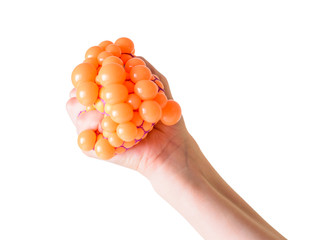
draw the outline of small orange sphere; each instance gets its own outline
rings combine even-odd
[[[97,58],[98,55],[103,51],[105,50],[99,46],[92,46],[94,47],[90,47],[87,51],[85,55],[85,58]]]
[[[115,83],[122,83],[125,81],[126,77],[126,73],[124,69],[120,64],[114,63],[110,63],[101,67],[99,74],[100,80],[100,84],[101,82],[102,86],[107,86],[108,84]]]
[[[140,80],[135,84],[134,91],[142,100],[150,100],[155,98],[158,92],[158,87],[153,81],[149,80]]]
[[[142,59],[135,57],[130,59],[126,62],[125,67],[125,71],[129,73],[130,73],[131,69],[136,66],[139,65],[147,66],[146,65],[146,64]]]
[[[121,48],[118,46],[114,44],[110,44],[106,47],[106,51],[111,53],[115,56],[117,57],[121,57]]]
[[[166,106],[162,109],[162,113],[161,122],[166,125],[169,126],[176,124],[180,119],[181,117],[181,108],[179,104],[176,101],[172,100],[168,100]]]
[[[103,62],[105,58],[112,56],[113,56],[112,53],[105,51],[102,52],[98,54],[100,55],[97,56],[97,60],[100,65],[102,65],[102,61]]]
[[[123,144],[123,140],[117,135],[118,134],[114,132],[112,133],[108,136],[108,140],[111,146],[116,147],[118,147],[122,145]]]
[[[109,56],[105,58],[102,63],[102,66],[107,64],[110,63],[116,63],[122,65],[123,65],[123,61],[119,58],[115,56]]]
[[[118,125],[117,123],[112,120],[110,116],[106,116],[106,118],[105,116],[101,122],[101,126],[103,130],[110,132],[115,132]]]
[[[128,60],[132,59],[132,56],[128,54],[121,54],[121,57],[120,57],[123,62],[123,64],[126,64]]]
[[[95,68],[96,70],[98,68],[99,64],[97,59],[95,58],[87,58],[82,62],[84,63],[88,63],[92,64]]]
[[[150,123],[155,123],[159,121],[162,113],[160,105],[155,101],[151,100],[147,100],[143,102],[142,102],[139,108],[139,113],[143,120]]]
[[[109,84],[106,86],[105,86],[103,91],[101,94],[102,99],[104,100],[106,104],[115,104],[127,101],[128,95],[128,91],[126,87],[122,84],[121,84],[115,83],[117,84]]]
[[[76,90],[76,96],[78,100],[82,105],[87,106],[93,105],[97,99],[98,98],[99,88],[96,83],[92,82],[83,82],[79,84]]]
[[[164,90],[164,86],[162,82],[159,80],[155,80],[155,82],[158,86],[160,88],[163,90]]]
[[[138,109],[141,103],[141,101],[140,97],[136,94],[132,93],[133,94],[129,94],[127,100],[128,103],[132,106],[134,110]]]
[[[138,133],[137,134],[136,139],[139,140],[143,138],[145,132],[144,132],[142,128],[136,128],[138,129]]]
[[[149,68],[143,65],[137,65],[132,68],[130,72],[130,79],[135,83],[141,80],[150,80],[152,75],[152,74]]]
[[[159,92],[158,92],[156,96],[153,100],[159,103],[160,107],[163,108],[164,108],[168,100],[165,94],[161,91]]]
[[[121,48],[121,52],[124,53],[131,53],[134,49],[134,44],[132,40],[128,38],[124,37],[120,38],[115,41],[115,45],[119,46]]]
[[[94,148],[96,141],[96,133],[92,130],[88,129],[81,132],[78,136],[78,144],[81,150],[86,151],[94,150],[92,149]]]
[[[102,138],[98,140],[95,145],[95,151],[99,159],[107,160],[111,158],[115,155],[115,150],[113,146],[111,146],[108,140],[104,138]]]
[[[133,141],[136,137],[138,132],[137,128],[135,124],[131,122],[126,122],[118,125],[116,130],[119,137],[120,138],[124,141],[128,142]]]
[[[108,45],[113,44],[113,42],[106,40],[107,41],[102,41],[99,45],[101,48],[105,50]]]
[[[126,80],[123,84],[127,87],[128,91],[128,93],[133,93],[134,92],[134,88],[135,84],[131,81],[130,80]]]
[[[80,82],[94,82],[96,77],[96,69],[92,64],[88,63],[82,63],[78,65],[77,65],[73,71],[71,77],[73,85],[76,89]]]
[[[134,112],[133,117],[131,120],[131,122],[133,122],[137,127],[142,125],[143,121],[143,120],[140,115],[139,112]]]
[[[112,120],[118,123],[122,123],[130,121],[133,117],[133,109],[131,105],[127,103],[117,103],[119,104],[112,105],[111,110],[110,116]]]

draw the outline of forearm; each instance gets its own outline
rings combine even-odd
[[[182,161],[181,158],[185,158],[186,166],[179,169],[182,164],[167,164],[158,169],[152,176],[150,180],[153,186],[158,193],[188,220],[193,227],[206,239],[284,239],[280,234],[269,225],[240,197],[229,187],[212,167],[195,144],[191,144],[192,147],[188,147],[174,148],[170,149],[169,161],[176,162]],[[188,151],[182,150],[187,148]]]

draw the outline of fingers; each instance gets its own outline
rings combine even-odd
[[[70,92],[69,94],[70,98],[76,97],[76,88],[73,88]]]
[[[164,86],[165,93],[168,99],[173,99],[168,82],[164,75],[163,75],[154,67],[144,58],[139,56],[142,60],[146,62],[147,66],[151,71],[151,72],[159,77]]]
[[[78,100],[74,97],[73,97],[69,99],[66,105],[67,111],[72,121],[76,126],[77,124],[77,118],[80,112],[85,110],[86,108],[86,107],[80,104]]]
[[[103,114],[95,110],[91,110],[82,114],[78,117],[77,116],[76,125],[78,134],[83,131],[89,129],[96,130],[100,129],[99,127],[101,122],[103,118]]]

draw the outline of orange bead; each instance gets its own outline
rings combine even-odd
[[[158,92],[156,96],[153,100],[159,103],[160,107],[163,108],[164,108],[168,100],[166,96],[163,92],[159,91],[161,92]]]
[[[146,64],[142,59],[135,57],[133,58],[132,58],[126,62],[125,67],[125,71],[129,73],[130,73],[131,69],[134,67],[138,65],[141,65],[146,66]]]
[[[101,48],[105,50],[108,45],[113,44],[113,42],[106,40],[107,41],[102,41],[99,45]]]
[[[96,141],[96,133],[92,130],[83,130],[78,136],[78,144],[81,150],[86,151],[94,150],[92,149],[94,148]]]
[[[105,109],[104,110],[106,114],[111,114],[111,110],[112,106],[111,104],[105,104]]]
[[[101,67],[101,69],[99,73],[100,81],[102,85],[103,86],[107,86],[108,84],[117,83],[122,83],[125,81],[126,75],[124,68],[120,65],[116,63],[110,63]]]
[[[110,135],[116,132],[109,132],[105,130],[103,130],[103,134],[102,132],[104,138],[109,138],[109,136],[112,136]]]
[[[151,123],[144,121],[143,126],[142,124],[142,129],[143,127],[144,131],[148,132],[152,130],[152,123]]]
[[[122,65],[123,65],[123,61],[119,58],[115,56],[109,56],[105,58],[102,63],[102,66],[107,64],[110,63],[116,63]]]
[[[101,113],[104,113],[104,106],[105,108],[103,101],[102,103],[101,99],[98,98],[94,104],[95,109]]]
[[[115,151],[116,154],[120,154],[125,152],[127,150],[123,147],[117,147]]]
[[[131,105],[127,103],[117,103],[119,104],[112,105],[111,110],[110,116],[112,120],[118,123],[122,123],[130,121],[133,117],[133,109]]]
[[[92,82],[83,82],[79,84],[76,90],[76,96],[78,100],[81,104],[85,106],[89,106],[94,104],[98,97],[99,88],[98,87],[96,83]]]
[[[115,45],[119,46],[121,48],[121,52],[124,53],[131,53],[134,49],[134,44],[132,40],[128,38],[123,37],[121,38],[120,38],[115,41]]]
[[[112,53],[105,51],[102,52],[98,54],[100,55],[97,56],[97,60],[100,65],[102,65],[102,61],[103,62],[105,58],[112,56],[113,56]]]
[[[98,55],[103,51],[105,50],[103,49],[99,46],[92,46],[94,47],[89,48],[86,53],[85,56],[85,58],[97,58]]]
[[[88,63],[82,63],[78,65],[77,65],[73,71],[71,77],[73,86],[76,88],[80,82],[94,82],[96,77],[96,69],[92,64]]]
[[[141,140],[144,135],[145,132],[144,132],[142,128],[137,128],[138,130],[136,138],[137,140]]]
[[[118,124],[112,120],[110,116],[106,116],[101,122],[101,126],[103,130],[110,132],[115,132],[117,128]]]
[[[119,147],[123,144],[123,140],[114,132],[115,133],[111,133],[108,138],[108,140],[111,146],[115,147]]]
[[[162,113],[161,122],[166,125],[169,126],[176,124],[180,119],[181,117],[181,108],[179,104],[176,101],[172,100],[168,100],[166,106],[162,109]]]
[[[159,80],[155,80],[155,82],[158,86],[160,88],[163,90],[164,90],[164,86],[162,82]]]
[[[82,62],[84,63],[88,63],[92,64],[95,68],[96,70],[98,68],[99,64],[97,59],[95,58],[87,58]]]
[[[141,80],[150,80],[152,75],[152,74],[149,68],[145,66],[141,65],[137,65],[132,68],[130,72],[130,79],[135,83]]]
[[[126,64],[127,61],[133,58],[132,57],[132,56],[128,54],[121,54],[121,57],[120,57],[123,62],[123,64]]]
[[[142,100],[150,100],[155,98],[158,92],[158,87],[153,81],[149,80],[140,80],[135,84],[134,91]]]
[[[125,142],[123,145],[124,147],[128,149],[134,146],[135,144],[135,140],[131,140],[133,141]]]
[[[162,113],[160,105],[155,101],[151,100],[147,100],[143,102],[142,102],[139,108],[139,112],[142,119],[150,123],[155,123],[159,121]]]
[[[139,96],[133,93],[131,94],[129,94],[127,100],[128,103],[132,106],[134,110],[138,109],[141,103],[141,100]]]
[[[102,135],[101,133],[97,135],[97,141],[99,141],[102,137],[103,139],[103,133]]]
[[[135,84],[132,82],[128,80],[126,80],[123,84],[127,87],[128,93],[133,93],[134,92],[134,88]]]
[[[114,44],[110,44],[106,47],[106,51],[111,53],[115,56],[117,57],[121,57],[121,48],[118,46]]]
[[[110,84],[104,87],[103,93],[102,91],[101,93],[101,97],[105,102],[107,104],[115,104],[127,101],[128,95],[128,91],[126,87],[122,84],[117,84]]]
[[[136,138],[138,131],[136,125],[131,122],[126,122],[118,125],[116,131],[118,136],[124,141],[128,142],[132,141]]]
[[[101,138],[100,140],[96,142],[95,147],[95,151],[99,159],[107,160],[111,158],[115,155],[115,151],[114,147],[111,146],[107,139]]]
[[[134,112],[133,117],[131,120],[131,122],[132,122],[137,126],[141,126],[143,122],[143,120],[140,115],[139,112]]]

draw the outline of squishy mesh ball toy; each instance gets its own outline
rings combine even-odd
[[[134,43],[128,38],[123,37],[116,40],[114,43],[110,41],[103,41],[99,45],[91,47],[86,51],[84,61],[75,67],[71,76],[72,83],[76,90],[76,97],[80,104],[84,105],[86,109],[80,112],[78,117],[88,111],[97,111],[104,115],[100,123],[101,130],[87,129],[79,133],[78,138],[78,144],[81,150],[86,151],[94,150],[99,158],[107,160],[118,154],[122,153],[133,147],[144,139],[153,128],[155,124],[160,121],[164,124],[170,126],[175,124],[181,119],[181,109],[178,103],[171,99],[167,99],[164,90],[164,86],[158,76],[154,75],[143,60],[135,56],[135,52]]]

